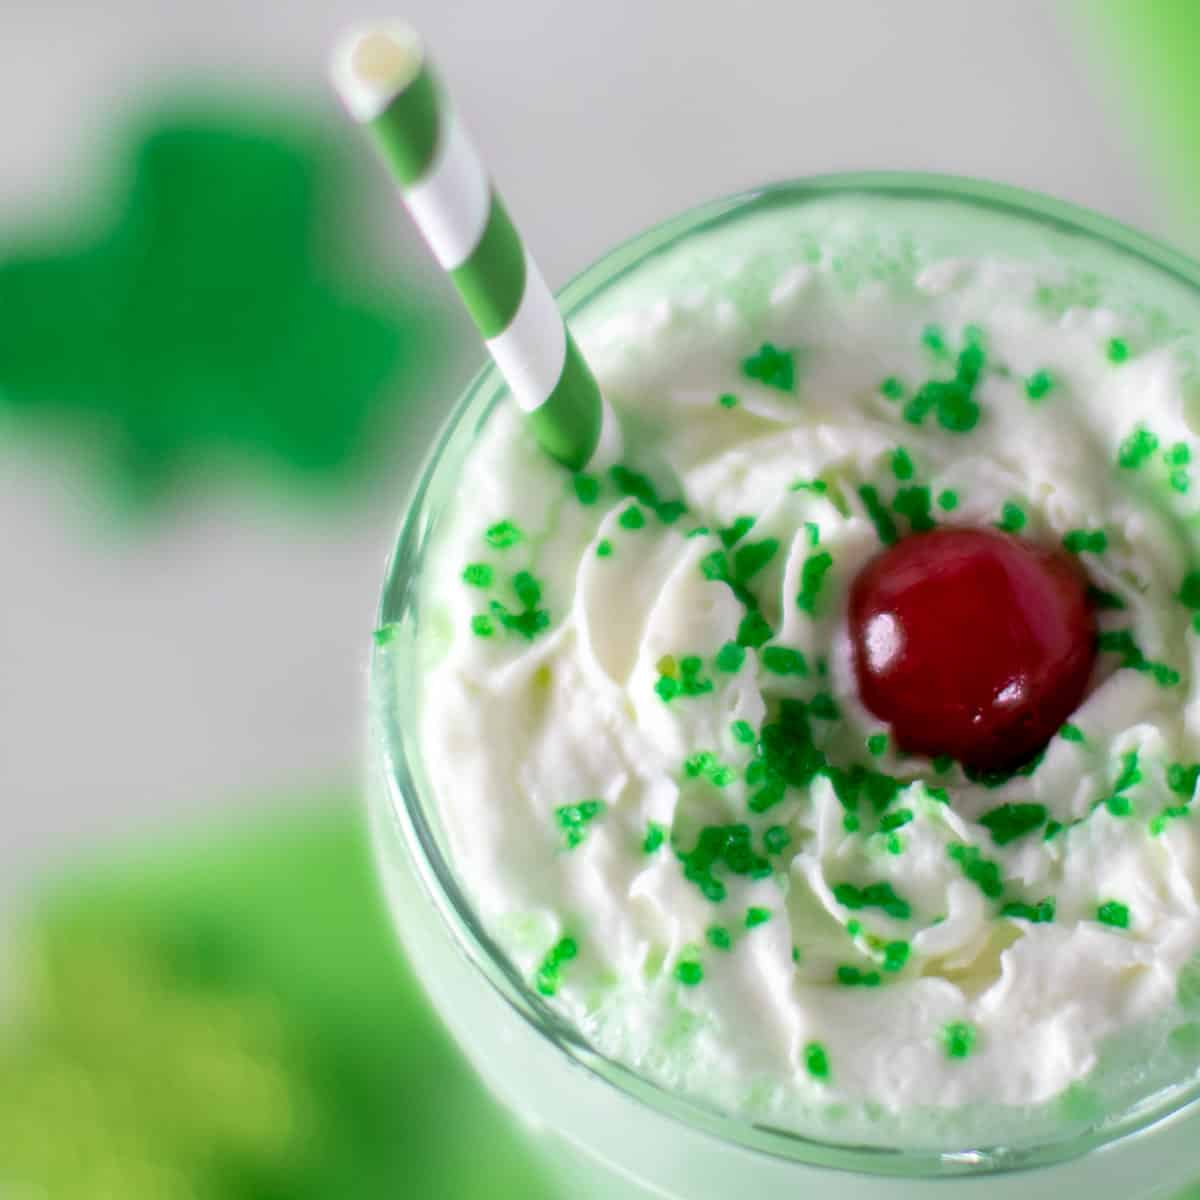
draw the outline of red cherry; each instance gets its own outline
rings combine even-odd
[[[943,530],[907,537],[872,560],[853,581],[848,618],[860,698],[869,710],[891,726],[896,742],[907,751],[933,756],[949,755],[975,769],[1001,769],[1021,765],[1047,743],[1082,700],[1095,656],[1095,628],[1086,593],[1086,582],[1073,559],[994,530]]]

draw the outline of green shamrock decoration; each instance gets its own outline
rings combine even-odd
[[[556,1193],[532,1144],[484,1090],[435,1018],[403,961],[378,889],[355,797],[299,795],[287,814],[138,856],[127,852],[109,865],[80,872],[35,904],[0,1015],[0,1194],[73,1200],[191,1198],[195,1200],[440,1200],[552,1200]]]
[[[135,500],[153,500],[186,474],[238,462],[283,469],[291,482],[359,475],[374,458],[385,461],[389,427],[427,386],[444,342],[441,317],[427,298],[407,288],[367,235],[351,162],[341,154],[343,140],[299,113],[272,116],[261,104],[212,102],[152,110],[116,141],[119,185],[113,214],[89,238],[60,231],[36,240],[29,234],[0,251],[0,414],[69,432],[106,457]]]

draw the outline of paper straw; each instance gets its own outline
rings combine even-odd
[[[615,420],[542,275],[513,226],[471,142],[431,72],[420,37],[408,26],[392,24],[351,33],[341,42],[333,61],[333,83],[353,118],[367,128],[398,185],[406,207],[457,290],[539,443],[551,456],[573,469],[611,464],[619,455],[620,439]]]

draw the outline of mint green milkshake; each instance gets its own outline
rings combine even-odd
[[[1196,268],[1096,218],[984,185],[879,177],[785,187],[689,215],[615,253],[567,291],[573,331],[622,427],[625,455],[616,466],[580,475],[549,460],[485,373],[459,411],[409,513],[386,588],[372,687],[381,784],[376,816],[399,925],[437,1002],[492,1086],[528,1119],[654,1194],[706,1198],[740,1186],[783,1197],[808,1184],[842,1197],[922,1196],[933,1178],[952,1176],[980,1196],[1043,1195],[1085,1185],[1101,1196],[1169,1196],[1200,1171],[1186,1153],[1200,1040],[1198,837],[1190,807],[1200,770],[1196,632],[1200,306]],[[886,548],[935,529],[997,530],[1068,557],[1086,584],[1099,646],[1084,696],[1040,751],[1003,772],[913,751],[861,698],[846,610],[855,579]],[[895,653],[886,621],[870,634],[869,654]]]

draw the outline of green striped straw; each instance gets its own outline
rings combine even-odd
[[[551,456],[574,470],[611,464],[620,454],[620,436],[613,416],[544,279],[511,222],[474,147],[431,72],[420,37],[406,25],[389,25],[350,33],[339,46],[333,64],[333,83],[353,118],[367,128],[401,190],[403,201],[443,269],[447,271],[539,443]]]

